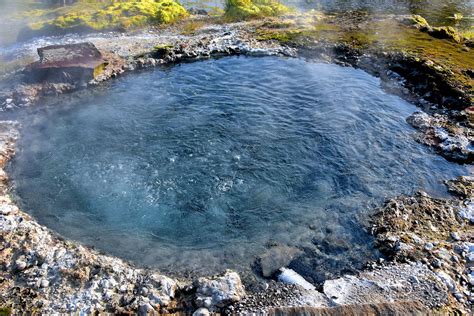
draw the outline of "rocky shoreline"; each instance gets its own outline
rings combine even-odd
[[[403,196],[392,199],[373,213],[371,230],[376,239],[376,246],[384,252],[388,260],[371,263],[360,273],[326,281],[317,289],[307,289],[269,279],[266,288],[259,291],[246,291],[238,274],[232,270],[220,275],[192,280],[176,280],[153,270],[138,268],[120,259],[108,256],[74,242],[66,240],[42,226],[15,205],[9,194],[8,176],[4,170],[9,159],[14,155],[16,138],[20,137],[18,122],[4,121],[0,123],[0,212],[1,246],[0,307],[3,312],[16,314],[26,311],[44,313],[84,313],[101,312],[149,314],[158,313],[194,313],[199,316],[214,313],[238,314],[261,313],[284,315],[294,313],[324,314],[357,311],[395,313],[414,312],[459,312],[469,314],[473,303],[474,269],[473,189],[474,179],[469,176],[450,181],[447,186],[455,194],[449,199],[436,199],[422,192],[410,197]],[[407,121],[418,130],[416,140],[435,148],[442,155],[457,162],[472,163],[474,148],[472,126],[467,108],[472,105],[472,89],[460,87],[445,68],[439,68],[422,57],[389,50],[368,50],[358,45],[318,39],[312,34],[304,34],[290,40],[268,35],[280,21],[270,20],[204,26],[192,35],[179,35],[179,26],[147,39],[129,37],[119,43],[113,37],[94,42],[107,64],[101,73],[91,82],[65,82],[27,83],[21,80],[23,72],[12,74],[14,84],[0,92],[0,103],[4,110],[33,105],[49,97],[91,86],[125,73],[169,64],[230,55],[273,55],[299,57],[357,67],[380,77],[387,90],[419,104],[427,111],[416,113]]]

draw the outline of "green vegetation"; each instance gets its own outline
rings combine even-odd
[[[470,30],[466,30],[468,31],[461,32],[461,36],[462,35],[464,39],[469,40],[474,39],[474,27]]]
[[[225,16],[227,19],[235,21],[252,19],[265,17],[276,16],[291,12],[291,9],[282,4],[275,0],[226,0],[225,11]]]
[[[432,27],[430,31],[428,33],[434,37],[442,39],[450,39],[458,43],[460,43],[463,39],[462,35],[455,29],[453,27],[449,26],[447,26],[442,27]]]
[[[0,307],[0,316],[8,316],[12,314],[11,309],[12,308],[4,307]]]
[[[373,51],[402,52],[423,60],[429,60],[432,67],[448,74],[450,79],[458,83],[469,91],[474,89],[474,82],[467,71],[474,68],[474,60],[470,51],[455,41],[437,38],[426,32],[421,32],[417,29],[389,19],[369,22],[362,27],[358,27],[358,22],[351,22],[350,17],[345,20],[329,18],[319,20],[307,25],[284,28],[279,28],[281,21],[273,25],[268,22],[257,28],[257,37],[261,40],[275,40],[291,46],[304,46],[315,42],[344,43],[354,48],[362,49],[366,51]],[[472,36],[472,30],[470,34],[466,32],[463,36]]]
[[[407,19],[408,24],[411,24],[418,28],[423,29],[429,29],[430,27],[430,26],[426,19],[419,15],[413,15]]]
[[[61,8],[28,11],[27,16],[35,19],[38,21],[29,24],[25,32],[26,38],[32,33],[33,35],[40,34],[46,34],[63,33],[67,31],[93,31],[116,30],[126,30],[145,26],[151,24],[156,25],[173,23],[183,18],[188,16],[186,9],[177,2],[173,0],[146,0],[110,1],[100,2],[83,0],[73,5]]]
[[[407,19],[408,24],[412,24],[421,31],[426,32],[432,36],[441,39],[449,39],[455,42],[460,43],[465,39],[469,39],[471,35],[470,32],[466,32],[466,36],[461,32],[451,26],[446,26],[434,27],[429,24],[426,19],[419,15],[414,15]],[[462,16],[457,16],[457,18],[462,18]]]
[[[157,45],[153,47],[152,51],[152,55],[153,55],[156,57],[161,58],[166,55],[173,49],[173,45],[169,44],[160,44],[162,45]]]

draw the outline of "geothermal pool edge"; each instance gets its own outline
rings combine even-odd
[[[380,248],[385,252],[389,260],[372,263],[357,275],[325,281],[320,290],[305,290],[299,287],[270,281],[266,290],[261,292],[246,291],[237,272],[229,271],[221,275],[185,280],[177,280],[161,274],[157,270],[137,268],[120,259],[105,255],[77,243],[66,240],[41,225],[19,208],[11,198],[8,176],[4,169],[15,152],[15,142],[20,136],[18,123],[4,120],[0,125],[0,226],[2,235],[0,311],[19,313],[23,311],[37,311],[41,313],[103,312],[151,314],[156,313],[191,313],[196,311],[197,315],[219,312],[231,314],[267,313],[280,315],[302,312],[316,312],[367,311],[405,312],[458,311],[468,313],[472,295],[473,274],[469,269],[474,252],[471,223],[458,214],[472,213],[474,192],[474,178],[462,177],[449,183],[451,190],[456,194],[450,199],[436,199],[422,193],[409,197],[400,197],[390,200],[375,213],[371,227]],[[370,64],[359,50],[333,43],[327,43],[310,48],[283,46],[277,43],[257,41],[247,29],[255,27],[238,24],[237,31],[228,35],[229,29],[219,29],[204,46],[202,38],[188,40],[192,45],[182,47],[177,45],[158,58],[146,54],[126,60],[117,55],[110,56],[114,61],[103,79],[107,80],[123,72],[175,62],[212,56],[242,54],[295,56],[298,52],[304,56],[309,51],[317,52],[328,61],[350,66],[358,66],[367,71],[384,77],[387,63],[395,61],[406,66],[419,65],[423,70],[427,67],[424,60],[417,61],[402,54],[388,54],[372,55]],[[423,111],[413,125],[420,126],[420,141],[433,147],[442,155],[457,161],[472,162],[472,153],[446,146],[432,141],[433,130],[440,127],[449,129],[451,110],[447,109],[443,117],[427,115]],[[25,95],[13,93],[4,98],[20,105]],[[76,89],[75,85],[60,85],[57,93],[68,92]],[[37,90],[29,105],[37,102],[43,97]],[[402,93],[403,89],[394,88],[406,98],[411,98],[417,93]],[[427,238],[413,232],[414,227],[421,232],[431,232]],[[339,54],[329,57],[326,53],[335,47]],[[465,126],[457,131],[461,136],[467,134]],[[417,86],[416,76],[407,83]],[[29,89],[45,89],[33,85]],[[465,100],[470,97],[464,93]]]

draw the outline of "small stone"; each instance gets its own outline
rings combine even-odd
[[[203,307],[202,307],[198,309],[191,315],[196,316],[206,316],[210,315],[210,313],[208,309]]]
[[[451,258],[452,261],[456,263],[459,263],[459,258],[455,255],[454,254]]]
[[[111,290],[104,290],[103,296],[106,301],[112,300],[111,299],[113,296],[113,291]]]
[[[454,292],[456,289],[455,283],[453,279],[446,273],[443,271],[441,271],[437,273],[437,275],[440,279],[447,287],[451,292]]]
[[[435,246],[431,243],[426,243],[424,247],[425,250],[427,251],[431,251],[434,247]]]
[[[470,252],[472,253],[469,253],[466,257],[467,262],[471,263],[474,262],[474,252]]]
[[[470,275],[469,273],[468,279],[471,286],[474,286],[474,275],[472,272]]]
[[[143,296],[147,296],[149,292],[148,288],[144,287],[141,289],[141,293]]]
[[[43,288],[47,288],[49,285],[49,281],[45,279],[43,279],[42,281],[41,279],[40,287]]]
[[[455,244],[453,249],[454,249],[455,252],[459,254],[463,254],[461,253],[467,250],[465,249],[469,250],[467,249],[469,248],[462,243],[458,244]]]
[[[125,285],[121,285],[119,291],[123,293],[127,291],[127,286]]]
[[[458,292],[454,294],[454,297],[459,301],[463,300],[464,299],[464,295],[462,293]]]
[[[15,265],[15,266],[18,271],[23,271],[27,266],[26,262],[25,262],[21,260],[16,260]]]
[[[398,242],[396,245],[395,249],[397,252],[406,253],[411,253],[414,249],[415,248],[411,245],[403,242]]]
[[[431,263],[431,265],[435,268],[441,268],[442,264],[442,261],[436,258],[437,259],[434,259]]]
[[[204,298],[203,305],[206,308],[210,308],[212,305],[212,299],[210,298],[206,298],[205,300]]]
[[[5,215],[7,215],[15,213],[18,211],[18,207],[17,207],[13,205],[7,204],[3,204],[1,205],[0,206],[0,214]]]
[[[392,236],[389,236],[385,239],[389,242],[390,242],[394,243],[398,241],[400,239],[396,236],[390,235]]]
[[[413,283],[420,283],[417,277],[415,276],[410,276],[409,279],[410,282]]]
[[[461,238],[457,232],[451,232],[450,235],[453,240],[457,241],[461,240]]]
[[[197,289],[196,292],[196,304],[199,306],[203,306],[205,300],[209,298],[213,304],[210,305],[221,307],[234,302],[240,301],[245,295],[245,289],[241,282],[240,277],[237,273],[230,270],[227,270],[223,275],[215,276],[211,278],[199,278],[195,285]]]

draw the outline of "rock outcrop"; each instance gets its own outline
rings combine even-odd
[[[472,295],[474,275],[474,230],[472,218],[474,177],[461,177],[447,183],[450,190],[456,193],[459,198],[445,199],[436,199],[421,191],[414,196],[401,196],[390,200],[373,215],[373,220],[372,232],[376,237],[377,246],[390,260],[398,262],[420,262],[433,271],[438,279],[442,282],[460,305],[469,306],[474,303],[474,296]]]
[[[228,270],[222,275],[209,278],[199,278],[196,282],[195,286],[196,290],[196,297],[195,302],[197,306],[206,308],[212,311],[217,307],[223,307],[229,304],[240,301],[246,295],[245,290],[241,282],[239,275],[235,272]]]
[[[436,114],[432,116],[424,112],[417,111],[406,119],[408,123],[418,130],[415,134],[415,139],[419,142],[434,148],[447,159],[463,163],[472,163],[474,160],[474,136],[471,129],[451,120],[445,115]]]
[[[26,67],[24,71],[29,81],[38,82],[64,83],[79,84],[85,84],[92,80],[97,79],[102,73],[107,65],[107,63],[98,49],[91,43],[87,42],[85,43],[47,46],[38,49],[38,53],[40,60]]]

